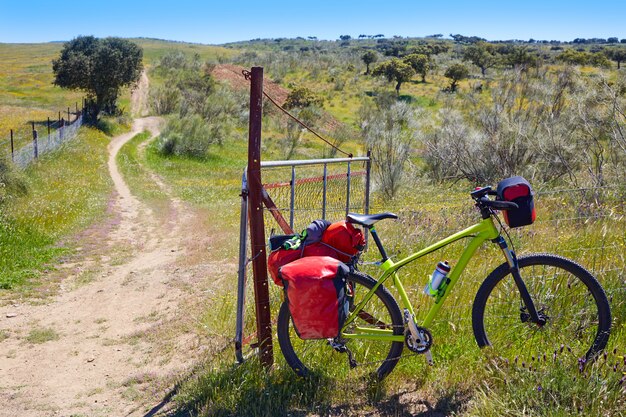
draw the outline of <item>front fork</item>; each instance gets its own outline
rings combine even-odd
[[[531,321],[539,326],[545,325],[545,319],[539,316],[533,301],[523,280],[520,273],[519,264],[516,256],[513,250],[509,248],[505,240],[501,235],[492,241],[499,245],[509,265],[510,270],[520,294],[524,306]]]

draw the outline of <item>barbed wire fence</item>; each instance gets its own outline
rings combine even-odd
[[[46,131],[46,135],[41,135],[39,130],[37,130],[35,121],[30,122],[31,126],[30,134],[24,134],[18,135],[16,130],[10,129],[8,138],[0,141],[0,154],[4,154],[6,158],[12,161],[18,167],[23,169],[34,160],[39,158],[43,154],[57,148],[62,144],[74,138],[84,121],[84,106],[79,111],[77,103],[73,113],[68,106],[67,113],[67,119],[61,116],[61,111],[57,120],[52,121],[48,118],[47,123],[40,123]]]

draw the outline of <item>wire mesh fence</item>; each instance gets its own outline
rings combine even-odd
[[[324,163],[294,167],[289,165],[263,169],[263,186],[275,206],[272,210],[266,207],[264,211],[264,223],[266,239],[275,234],[285,234],[284,230],[274,216],[277,209],[289,227],[296,232],[303,231],[312,220],[325,218],[330,221],[342,220],[348,211],[363,213],[368,211],[367,183],[368,179],[367,161],[361,160],[356,162],[342,163]],[[255,340],[256,322],[252,276],[250,245],[246,243],[246,271],[247,281],[244,292],[243,331],[242,345],[248,345]],[[282,290],[278,286],[270,285],[270,300],[271,316],[276,319],[282,299]]]
[[[57,148],[63,143],[75,137],[79,129],[83,123],[83,117],[80,113],[75,120],[66,126],[61,123],[59,128],[43,136],[38,136],[21,148],[13,152],[12,157],[14,164],[21,168],[25,168],[29,163],[43,154]]]
[[[331,221],[342,220],[348,211],[362,212],[366,211],[366,187],[367,175],[365,162],[350,163],[349,170],[347,164],[339,164],[317,165],[301,167],[294,173],[290,166],[265,169],[263,173],[264,186],[277,208],[289,222],[294,231],[301,231],[313,220],[322,218]],[[271,213],[266,209],[266,236],[270,236],[272,232],[281,234],[279,226],[272,218]]]
[[[45,117],[46,111],[37,111],[28,113],[34,119],[4,132],[0,138],[0,158],[14,162],[16,166],[23,168],[39,156],[56,148],[66,141],[72,139],[85,120],[83,116],[88,108],[89,102],[84,101],[81,109],[77,101],[73,107],[58,112],[58,117]],[[25,115],[20,115],[18,119],[23,119]]]

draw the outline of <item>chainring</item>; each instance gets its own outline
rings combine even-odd
[[[421,327],[417,326],[417,331],[420,336],[421,340],[418,341],[414,339],[410,331],[408,329],[405,333],[405,343],[408,349],[413,352],[420,354],[423,354],[429,351],[432,346],[433,338],[431,334],[428,329]]]

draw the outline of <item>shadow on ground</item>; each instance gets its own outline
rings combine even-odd
[[[403,417],[407,416],[432,417],[446,416],[461,410],[468,400],[467,393],[450,392],[433,401],[421,399],[416,389],[389,395],[384,382],[367,381],[354,381],[354,385],[321,375],[314,375],[306,379],[297,377],[290,369],[275,369],[271,372],[265,372],[255,360],[241,365],[233,365],[224,369],[211,369],[209,365],[195,371],[184,379],[143,417],[149,417],[166,415],[170,417],[209,416],[231,417],[240,416],[290,416],[294,417],[315,416],[366,416],[377,417],[388,416]]]

